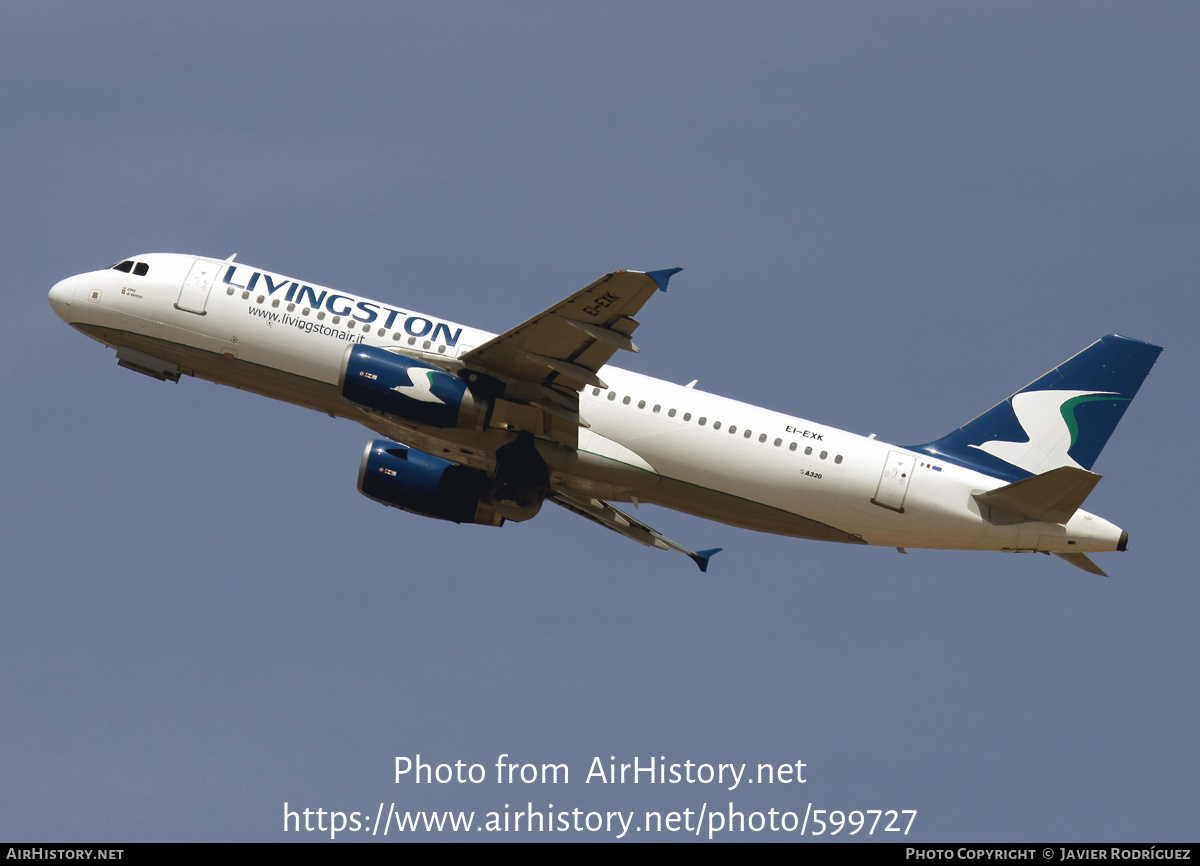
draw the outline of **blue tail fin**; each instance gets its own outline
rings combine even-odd
[[[1161,347],[1117,335],[1107,335],[994,407],[941,439],[909,449],[994,476],[1012,481],[1068,465],[1089,471],[1161,352]]]

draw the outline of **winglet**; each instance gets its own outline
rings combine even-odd
[[[702,573],[706,573],[710,558],[717,553],[722,551],[722,548],[714,548],[705,550],[693,552],[688,554],[691,559],[698,565]]]
[[[663,292],[667,290],[669,279],[675,274],[681,271],[681,267],[661,270],[646,273],[647,276],[654,280],[659,290]]]

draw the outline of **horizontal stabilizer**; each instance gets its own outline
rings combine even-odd
[[[1100,576],[1108,577],[1108,575],[1083,553],[1071,552],[1055,552],[1054,555],[1064,560],[1074,566],[1092,574]]]
[[[1063,523],[1069,521],[1103,476],[1085,470],[1068,467],[1060,467],[987,492],[975,494],[975,501],[999,511],[1027,520]]]

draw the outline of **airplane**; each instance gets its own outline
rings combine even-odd
[[[624,370],[608,365],[616,351],[636,352],[634,315],[682,269],[612,272],[499,336],[381,301],[304,282],[228,259],[162,253],[136,256],[108,268],[66,278],[49,290],[51,308],[69,325],[116,351],[117,365],[162,381],[178,382],[186,374],[356,421],[382,437],[366,444],[360,463],[357,488],[370,499],[419,515],[461,523],[495,526],[533,518],[546,500],[644,545],[686,553],[704,572],[717,548],[692,551],[613,505],[651,503],[739,527],[807,539],[895,547],[1049,553],[1092,574],[1105,574],[1086,554],[1127,549],[1128,532],[1080,507],[1101,478],[1090,469],[1163,349],[1116,334],[1105,336],[958,429],[925,444],[897,446],[794,416]]]

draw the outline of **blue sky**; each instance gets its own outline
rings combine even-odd
[[[0,838],[42,840],[283,840],[283,805],[374,813],[378,805],[486,811],[508,804],[590,809],[918,809],[909,838],[924,840],[1179,840],[1193,838],[1199,795],[1193,530],[1198,198],[1197,9],[1185,3],[801,4],[46,4],[9,4],[0,43],[6,133],[0,140],[7,278],[5,425],[0,632]],[[946,433],[1107,332],[1167,347],[1095,468],[1105,476],[1087,506],[1130,531],[1130,551],[1097,558],[1112,579],[1093,578],[1052,557],[867,549],[761,535],[646,506],[638,515],[684,545],[725,548],[703,577],[685,557],[645,549],[557,509],[503,529],[447,525],[376,506],[353,486],[366,429],[197,379],[164,385],[117,368],[112,352],[63,326],[45,300],[55,280],[152,250],[225,257],[500,332],[614,269],[686,268],[643,311],[632,369],[893,442],[924,442]],[[807,764],[804,786],[603,786],[583,781],[593,759]],[[569,785],[395,785],[395,756],[438,761],[567,763]]]

